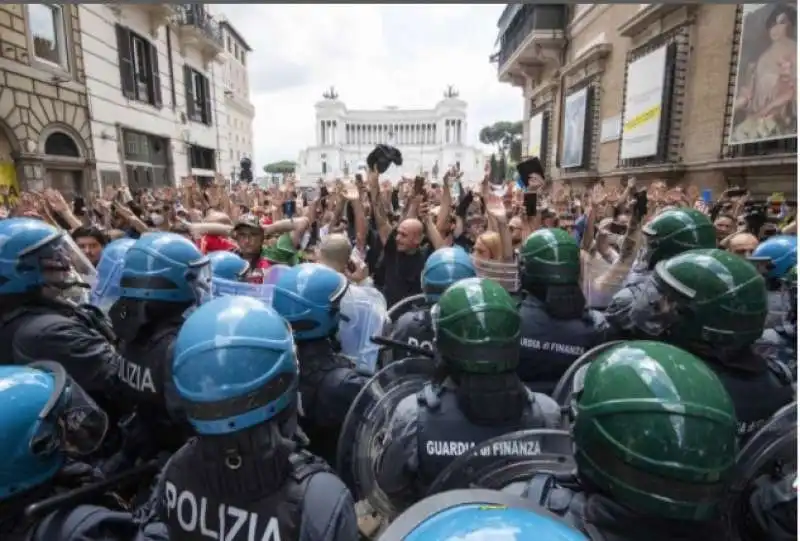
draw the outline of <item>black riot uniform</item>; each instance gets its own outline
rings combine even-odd
[[[144,523],[165,522],[172,541],[253,540],[349,541],[358,537],[353,499],[344,485],[324,461],[302,449],[305,442],[297,431],[298,367],[292,335],[285,321],[262,301],[248,297],[224,296],[203,305],[188,317],[175,342],[172,372],[180,403],[197,435],[167,461],[148,505],[143,509]]]
[[[107,410],[109,401],[104,398],[116,387],[116,375],[123,361],[113,345],[114,335],[109,323],[102,314],[89,306],[77,306],[66,301],[32,297],[21,306],[5,309],[0,317],[0,356],[17,364],[25,364],[42,359],[53,360],[62,364],[71,376]]]
[[[174,451],[184,443],[190,434],[177,404],[170,376],[169,368],[173,344],[184,318],[179,314],[173,317],[147,324],[130,340],[123,340],[119,346],[123,359],[119,372],[120,385],[119,398],[122,403],[130,405],[130,411],[135,411],[135,416],[130,419],[130,431],[137,432],[143,429],[145,424],[147,434],[140,441],[148,450],[138,449],[137,454],[152,455],[161,451]]]
[[[300,401],[299,409],[301,426],[311,441],[311,449],[317,454],[333,463],[336,451],[336,445],[342,424],[353,401],[368,379],[354,369],[348,359],[335,353],[333,341],[325,340],[297,341],[297,353],[300,366]]]
[[[431,319],[430,306],[419,308],[403,314],[397,321],[392,329],[391,339],[398,342],[405,343],[418,348],[422,348],[432,351],[433,347],[434,334]],[[394,348],[393,355],[393,359],[401,359],[410,355],[411,353],[400,348]]]
[[[125,447],[117,459],[152,458],[161,453],[173,453],[186,441],[191,432],[178,407],[170,373],[173,343],[186,314],[210,297],[211,271],[210,262],[191,241],[173,233],[153,233],[141,237],[126,252],[120,275],[120,295],[108,311],[120,342],[120,350],[125,360],[120,366],[119,378],[124,383],[119,398],[131,413],[125,421]]]
[[[560,407],[547,396],[529,391],[516,374],[519,353],[520,321],[515,302],[499,284],[489,279],[469,278],[456,283],[442,294],[433,312],[436,329],[437,375],[418,393],[409,395],[382,388],[395,386],[402,390],[404,384],[400,376],[385,384],[379,377],[387,371],[412,372],[404,366],[415,359],[399,361],[390,365],[371,381],[377,388],[368,396],[386,396],[373,407],[376,412],[391,411],[392,417],[379,423],[379,418],[367,413],[365,422],[376,423],[372,431],[387,431],[386,437],[379,439],[384,448],[377,454],[376,479],[380,488],[400,511],[421,497],[444,467],[467,450],[484,440],[524,428],[559,427],[561,418]],[[431,366],[431,361],[426,359],[423,366]]]
[[[767,308],[764,281],[754,266],[743,259],[719,249],[690,251],[658,263],[651,278],[643,284],[631,305],[630,313],[634,336],[639,338],[654,337],[686,349],[706,361],[726,387],[735,404],[741,437],[745,439],[781,407],[791,401],[794,395],[792,375],[787,366],[778,361],[761,357],[752,346],[763,333],[763,323]]]
[[[551,394],[560,378],[573,362],[585,352],[604,341],[605,333],[605,320],[599,312],[586,309],[577,318],[561,319],[552,316],[545,303],[532,295],[525,295],[520,306],[520,314],[522,322],[522,332],[520,358],[520,364],[517,371],[520,377],[532,391]]]
[[[604,341],[604,320],[599,313],[586,309],[584,296],[580,288],[580,252],[577,243],[569,233],[560,229],[542,229],[531,234],[524,242],[520,250],[520,278],[524,292],[520,312],[522,330],[520,360],[517,372],[522,380],[534,391],[550,394],[563,374],[575,360],[588,350]]]

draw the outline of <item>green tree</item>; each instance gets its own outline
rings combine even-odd
[[[285,174],[294,173],[296,169],[297,163],[290,161],[284,160],[282,161],[274,162],[266,165],[263,167],[263,171],[268,174]]]
[[[498,160],[495,153],[492,153],[490,160],[490,178],[495,179],[499,178]]]
[[[482,128],[479,133],[479,139],[483,144],[495,146],[502,155],[514,162],[520,161],[521,157],[521,149],[523,126],[522,121],[514,122],[500,121],[488,126]]]

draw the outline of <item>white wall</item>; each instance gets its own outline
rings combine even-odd
[[[172,157],[174,182],[189,174],[187,157],[183,139],[184,131],[188,130],[190,143],[214,149],[227,149],[227,134],[222,127],[228,124],[224,97],[224,81],[221,65],[215,61],[204,67],[200,52],[188,47],[182,49],[177,29],[171,29],[175,99],[172,104],[170,72],[166,40],[167,28],[161,25],[152,36],[149,15],[135,4],[119,4],[119,14],[106,4],[80,4],[82,39],[94,143],[98,170],[125,171],[121,164],[117,138],[117,125],[170,139]],[[122,93],[119,67],[115,24],[119,24],[150,40],[157,48],[163,106],[159,109],[149,104],[127,99]],[[186,114],[185,91],[182,72],[185,63],[209,77],[212,95],[212,126],[189,121],[182,123],[182,115]]]

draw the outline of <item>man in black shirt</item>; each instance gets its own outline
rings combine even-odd
[[[402,220],[397,227],[393,229],[388,219],[387,210],[380,196],[379,177],[377,171],[370,171],[368,178],[368,185],[375,224],[383,249],[379,264],[375,270],[376,284],[382,285],[382,291],[389,307],[409,296],[421,293],[420,277],[426,260],[431,251],[441,247],[444,243],[428,210],[428,204],[420,199],[412,202],[406,219]]]
[[[404,298],[422,293],[420,277],[426,260],[431,251],[430,246],[422,244],[424,229],[423,223],[416,219],[411,218],[402,221],[389,235],[384,246],[382,264],[378,271],[382,273],[383,292],[389,308]]]

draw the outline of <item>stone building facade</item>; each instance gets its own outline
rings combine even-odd
[[[61,190],[67,196],[89,191],[95,186],[96,176],[85,81],[84,61],[81,44],[79,9],[78,4],[2,4],[0,8],[0,184],[10,190],[13,198],[14,192],[51,187]]]
[[[574,183],[623,180],[631,174],[641,179],[662,179],[674,184],[692,184],[718,192],[732,185],[746,186],[760,196],[782,191],[796,200],[797,164],[796,98],[780,102],[781,62],[769,62],[770,53],[793,55],[792,69],[796,64],[796,52],[789,53],[796,45],[796,10],[792,5],[656,4],[588,4],[562,5],[508,4],[499,22],[498,52],[494,56],[500,81],[522,88],[524,97],[524,150],[541,157],[550,176]],[[760,111],[753,110],[759,90],[752,70],[773,70],[756,78],[762,81],[774,80]]]

